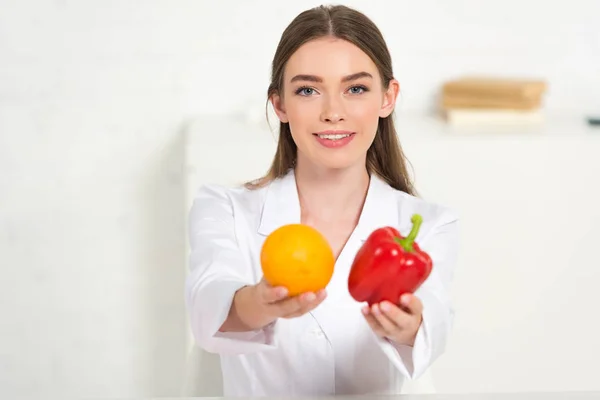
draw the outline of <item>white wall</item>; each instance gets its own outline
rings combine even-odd
[[[184,246],[182,133],[188,120],[200,113],[226,113],[239,110],[262,113],[271,57],[281,31],[294,15],[318,1],[234,1],[213,3],[193,1],[36,1],[0,0],[0,316],[0,397],[37,396],[146,396],[177,395],[182,381],[186,328],[183,307]],[[570,2],[442,0],[436,1],[347,1],[368,13],[381,27],[393,53],[397,75],[404,87],[399,109],[416,113],[429,109],[441,81],[464,72],[514,73],[545,77],[551,82],[546,108],[556,111],[600,112],[600,26],[596,21],[600,6],[596,0]]]

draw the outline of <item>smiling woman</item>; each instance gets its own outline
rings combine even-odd
[[[283,33],[274,57],[268,97],[280,121],[278,147],[267,175],[242,187],[204,186],[198,191],[190,215],[190,271],[186,292],[192,332],[200,348],[220,354],[225,396],[276,396],[354,394],[400,394],[405,380],[420,377],[443,352],[452,323],[453,313],[448,294],[457,251],[457,218],[449,209],[416,198],[392,119],[399,86],[393,75],[391,58],[381,33],[372,21],[358,11],[342,6],[319,7],[302,12]],[[383,301],[364,308],[349,295],[348,282],[351,265],[364,240],[376,229],[388,225],[402,232],[409,232],[415,212],[424,218],[416,241],[434,262],[430,276],[415,293],[408,293],[395,301]],[[267,238],[280,227],[300,223],[317,229],[331,246],[335,259],[333,275],[325,290],[297,294],[284,286],[271,287],[262,276],[260,251]],[[285,275],[286,265],[269,265],[269,269]]]
[[[298,148],[296,155],[298,163],[309,163],[327,168],[345,168],[350,164],[365,163],[367,152],[375,137],[379,117],[387,117],[391,112],[398,90],[397,81],[391,81],[386,89],[375,64],[367,55],[352,43],[336,37],[326,37],[312,40],[302,45],[288,60],[283,79],[284,87],[272,95],[272,101],[276,112],[282,122],[289,124],[292,139]],[[318,71],[319,75],[306,74],[305,71]],[[327,149],[340,149],[333,152]]]
[[[393,187],[406,193],[416,194],[408,175],[407,164],[391,116],[399,90],[399,84],[393,75],[392,60],[381,32],[365,15],[347,7],[318,7],[301,13],[284,31],[274,57],[268,96],[280,120],[279,144],[272,166],[266,176],[248,185],[263,186],[274,179],[283,176],[298,162],[310,162],[335,168],[343,168],[348,163],[356,163],[366,159],[367,168]],[[323,148],[344,150],[335,152],[325,152]],[[317,143],[321,146],[310,147]]]

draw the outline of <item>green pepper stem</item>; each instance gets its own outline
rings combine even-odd
[[[418,234],[420,227],[422,223],[422,217],[418,214],[414,214],[411,219],[411,221],[413,224],[412,228],[409,234],[406,238],[400,239],[402,238],[395,238],[396,242],[401,245],[406,252],[412,252],[414,249],[413,244]]]

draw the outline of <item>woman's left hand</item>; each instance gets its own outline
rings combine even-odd
[[[397,344],[413,346],[415,341],[416,336],[422,321],[422,317],[423,305],[419,298],[410,294],[403,294],[400,300],[400,306],[387,301],[372,305],[372,307],[366,306],[362,310],[365,317],[370,326],[379,337],[389,339]]]

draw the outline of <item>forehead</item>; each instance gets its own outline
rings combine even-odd
[[[320,38],[304,44],[293,53],[286,66],[284,79],[287,81],[292,77],[299,74],[308,74],[320,76],[325,80],[338,80],[342,77],[364,71],[370,73],[374,77],[378,77],[378,71],[375,64],[368,55],[355,45],[342,39],[336,38]]]

